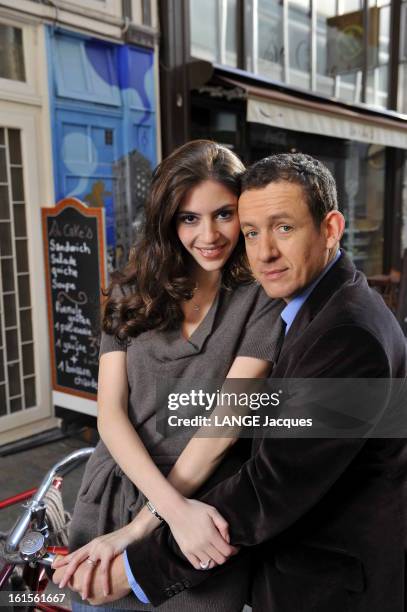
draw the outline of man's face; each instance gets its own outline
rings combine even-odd
[[[273,298],[283,298],[288,302],[317,277],[328,262],[329,250],[333,243],[329,242],[325,219],[317,229],[310,212],[302,187],[284,180],[270,183],[266,187],[244,191],[239,198],[239,213],[241,228],[244,235],[248,259],[253,273],[268,295]]]

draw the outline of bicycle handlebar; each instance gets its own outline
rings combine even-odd
[[[81,461],[91,455],[95,451],[93,447],[82,448],[71,453],[55,464],[48,472],[41,483],[36,493],[30,502],[28,502],[27,507],[20,517],[8,536],[5,546],[6,553],[12,553],[17,550],[20,542],[26,531],[29,526],[33,511],[37,509],[40,502],[42,501],[50,487],[56,475],[69,465],[77,461]]]

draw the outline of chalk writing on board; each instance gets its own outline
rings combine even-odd
[[[53,376],[54,388],[78,395],[94,398],[97,392],[98,346],[100,331],[100,305],[101,289],[104,285],[104,258],[103,211],[99,209],[90,209],[75,199],[67,199],[58,204],[54,209],[43,209],[43,228],[45,241],[48,296],[50,320],[51,352],[53,356]]]

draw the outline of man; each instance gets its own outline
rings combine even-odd
[[[263,439],[253,441],[252,457],[238,473],[214,487],[202,500],[218,509],[229,524],[232,545],[243,547],[256,546],[257,569],[253,587],[253,611],[258,612],[342,612],[346,610],[376,612],[402,612],[405,606],[404,573],[407,516],[404,495],[407,479],[407,443],[396,439]],[[307,155],[274,155],[255,164],[245,175],[239,205],[239,213],[249,261],[254,274],[270,298],[283,298],[287,304],[282,313],[282,345],[272,376],[276,378],[404,378],[406,374],[406,344],[398,324],[379,296],[369,289],[365,278],[338,247],[344,230],[344,219],[338,210],[335,183],[329,171],[318,161]],[[117,557],[113,565],[112,600],[129,591],[128,575],[137,581],[135,593],[142,591],[157,606],[185,588],[194,587],[222,570],[222,566],[204,571],[195,570],[183,557],[167,528],[163,527],[144,541],[128,548],[125,557]],[[96,569],[94,589],[96,595],[99,576]],[[104,599],[96,596],[90,602],[103,603]]]

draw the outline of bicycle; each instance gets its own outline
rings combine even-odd
[[[51,577],[51,568],[54,558],[59,554],[67,554],[66,537],[62,537],[62,545],[58,540],[58,533],[64,531],[66,517],[62,507],[61,489],[64,475],[71,466],[90,457],[94,449],[90,447],[72,452],[54,465],[48,472],[37,489],[30,489],[0,502],[0,509],[28,500],[23,506],[24,510],[7,536],[4,545],[0,542],[0,562],[4,561],[6,565],[0,568],[0,606],[5,603],[1,598],[1,593],[7,592],[6,606],[17,607],[28,611],[41,610],[45,612],[64,612],[69,609],[56,604],[63,603],[67,595],[62,592],[45,592]],[[60,502],[54,503],[59,496]]]

